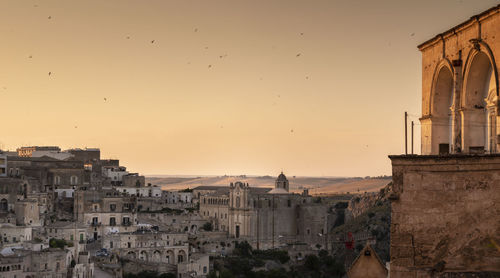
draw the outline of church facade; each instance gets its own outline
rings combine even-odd
[[[253,188],[242,182],[231,183],[229,191],[228,218],[229,235],[234,238],[248,241],[254,248],[261,249],[276,248],[296,244],[306,244],[313,248],[328,248],[326,231],[328,227],[328,213],[326,205],[316,202],[314,198],[306,194],[295,194],[289,192],[289,182],[282,172],[277,179],[274,188]]]

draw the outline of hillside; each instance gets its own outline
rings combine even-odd
[[[331,232],[333,238],[341,240],[334,245],[333,253],[335,257],[343,258],[349,265],[365,245],[367,241],[371,241],[373,247],[381,259],[385,262],[390,260],[389,252],[390,246],[390,232],[391,210],[391,205],[389,200],[389,196],[392,191],[392,183],[385,187],[376,194],[363,194],[352,199],[349,203],[346,212],[346,223],[334,228]],[[348,233],[352,233],[354,237],[354,256],[349,256],[343,241]]]

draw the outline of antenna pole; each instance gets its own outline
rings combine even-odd
[[[405,155],[409,154],[408,153],[408,144],[407,140],[408,142],[407,133],[407,125],[408,127],[407,122],[408,114],[405,110],[405,116],[404,114],[405,120]]]
[[[414,152],[414,121],[411,121],[411,153],[413,156]]]

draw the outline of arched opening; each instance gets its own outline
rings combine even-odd
[[[462,112],[463,124],[462,128],[463,132],[463,142],[464,150],[473,153],[496,152],[496,117],[497,113],[496,102],[497,102],[495,77],[493,75],[493,68],[490,60],[487,54],[483,52],[477,52],[472,58],[469,68],[466,73],[464,87],[465,94],[463,99],[464,103],[464,108]]]
[[[146,251],[141,251],[139,255],[139,259],[144,261],[148,261],[148,255]]]
[[[170,250],[168,250],[166,256],[166,263],[170,264],[174,264],[175,263],[174,261],[175,255],[174,257],[174,252]]]
[[[431,154],[438,154],[449,153],[450,151],[452,139],[452,124],[451,107],[453,104],[453,75],[450,69],[446,66],[442,66],[437,73],[434,85],[431,106],[432,123],[431,138]]]
[[[161,252],[159,250],[155,250],[153,253],[152,257],[152,261],[155,262],[161,262]]]
[[[77,185],[78,181],[78,177],[76,176],[71,176],[70,181],[71,185]]]
[[[8,201],[5,199],[1,199],[0,202],[0,211],[8,211]]]
[[[187,259],[186,254],[184,250],[180,250],[178,254],[178,257],[177,262],[180,263],[184,262]]]
[[[136,256],[135,252],[131,251],[130,250],[127,254],[127,258],[130,259],[135,259],[136,257]]]

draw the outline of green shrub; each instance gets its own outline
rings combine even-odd
[[[316,270],[319,268],[320,264],[319,258],[315,255],[308,255],[305,257],[305,261],[304,264],[307,269],[313,271],[311,270]]]
[[[207,231],[211,231],[213,230],[213,226],[211,222],[206,222],[202,227],[203,230]]]
[[[74,245],[70,242],[66,242],[64,239],[60,239],[52,238],[49,240],[49,244],[50,248],[57,248],[64,249],[64,246],[68,246],[71,247]]]
[[[250,244],[248,242],[244,241],[245,242],[235,242],[235,246],[233,252],[236,256],[237,255],[245,257],[248,257],[252,255],[252,248]]]

